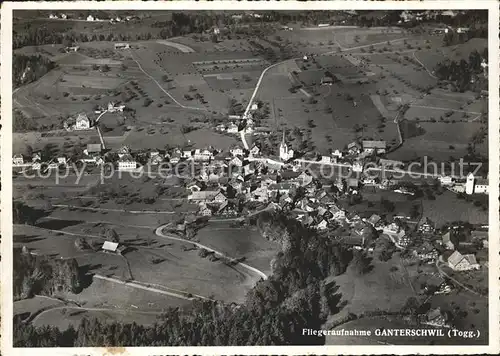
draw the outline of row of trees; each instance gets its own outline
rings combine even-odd
[[[95,319],[83,319],[76,329],[71,327],[64,332],[50,326],[39,328],[23,323],[18,319],[14,319],[14,345],[19,347],[42,346],[147,346],[174,345],[182,346],[215,345],[301,345],[324,344],[324,337],[302,335],[302,328],[320,329],[328,315],[338,313],[341,296],[334,284],[325,285],[323,280],[332,273],[339,274],[344,272],[351,257],[339,244],[304,227],[298,222],[280,214],[265,213],[256,223],[260,226],[277,223],[276,234],[270,238],[279,240],[279,236],[285,236],[284,248],[273,261],[273,274],[269,279],[260,281],[248,294],[245,302],[238,306],[208,301],[195,301],[189,312],[175,308],[169,308],[153,326],[143,326],[135,324],[103,323]],[[284,232],[278,236],[278,231]]]

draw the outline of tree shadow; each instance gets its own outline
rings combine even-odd
[[[83,223],[83,221],[75,220],[43,220],[45,221],[37,222],[35,226],[46,229],[55,230],[61,230],[68,227],[78,225]]]
[[[36,235],[26,235],[22,234],[24,235],[14,235],[13,238],[13,242],[24,243],[29,243],[43,240],[47,239],[44,237],[40,237]]]

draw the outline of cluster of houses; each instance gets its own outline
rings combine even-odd
[[[71,131],[75,130],[78,131],[87,130],[91,129],[96,123],[88,117],[86,113],[82,112],[77,115],[76,118],[71,118],[63,122],[63,126],[67,131]],[[125,105],[121,105],[114,102],[108,102],[107,108],[99,107],[93,112],[96,114],[102,114],[106,112],[113,113],[117,112],[121,112],[125,109]]]

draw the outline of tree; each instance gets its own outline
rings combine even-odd
[[[162,76],[162,80],[165,82],[168,82],[169,80],[169,78],[167,74],[165,74]]]
[[[116,231],[112,228],[106,228],[104,232],[104,233],[106,240],[113,242],[119,242],[119,236]]]
[[[353,255],[353,259],[352,262],[351,262],[357,274],[362,275],[368,272],[371,268],[371,258],[367,257],[365,253],[360,251],[356,251]]]
[[[110,70],[110,69],[109,65],[105,64],[103,65],[102,65],[100,69],[101,69],[102,72],[109,72]]]

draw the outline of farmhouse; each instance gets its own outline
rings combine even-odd
[[[115,50],[128,49],[130,48],[130,44],[128,43],[115,43],[114,46]]]
[[[386,151],[386,141],[362,141],[362,143],[363,151],[367,154],[384,154]]]
[[[451,254],[448,259],[448,263],[449,267],[456,271],[466,271],[474,269],[479,269],[480,267],[476,260],[475,256],[473,254],[469,254],[463,255],[460,252],[456,251]]]
[[[131,155],[127,154],[123,156],[118,160],[118,170],[123,171],[136,169],[137,167],[137,163],[133,158]]]
[[[84,113],[80,113],[76,119],[75,126],[75,130],[85,130],[90,129],[90,121],[86,114]]]

